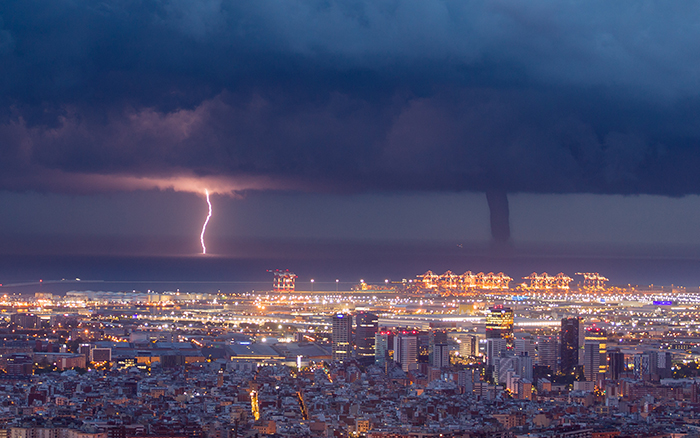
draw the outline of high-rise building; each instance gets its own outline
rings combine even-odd
[[[633,361],[635,378],[645,380],[657,380],[661,378],[667,378],[672,376],[671,361],[671,357],[670,353],[666,352],[661,353],[656,351],[645,351],[647,352],[635,354]]]
[[[512,309],[501,305],[490,307],[486,319],[486,339],[492,339],[501,338],[506,340],[507,349],[513,349],[514,334],[513,330],[514,324],[514,314]]]
[[[352,327],[352,317],[348,314],[338,313],[332,317],[332,359],[341,361],[349,359],[351,356],[352,349],[351,345]]]
[[[595,382],[602,377],[600,372],[601,364],[600,343],[596,341],[586,341],[584,348],[584,375],[587,381]]]
[[[672,356],[670,352],[658,352],[658,359],[657,369],[659,378],[671,378],[673,374],[672,367]]]
[[[383,367],[386,363],[389,358],[389,339],[391,334],[386,331],[381,331],[376,333],[375,338],[375,364]]]
[[[357,357],[361,362],[370,363],[375,360],[375,337],[378,327],[378,317],[372,313],[360,312],[355,316],[356,322],[356,340],[355,344],[357,349]]]
[[[459,345],[459,355],[462,357],[474,357],[478,356],[479,350],[479,344],[478,337],[474,335],[470,334],[461,334],[461,333],[456,336],[457,341]]]
[[[434,356],[433,354],[435,345],[438,344],[447,344],[447,334],[446,330],[442,329],[436,329],[430,331],[429,335],[428,344],[428,360],[432,365]]]
[[[486,346],[487,366],[493,366],[495,363],[495,359],[501,356],[505,352],[507,351],[507,344],[505,339],[499,338],[486,339]]]
[[[78,353],[83,355],[86,356],[86,360],[90,360],[91,356],[92,345],[90,344],[80,344]]]
[[[611,380],[617,380],[620,378],[620,374],[624,373],[626,368],[625,365],[625,358],[624,353],[619,350],[621,349],[614,349],[607,352],[608,359],[608,375]]]
[[[418,333],[414,331],[402,331],[394,336],[394,361],[401,365],[402,370],[406,372],[417,368],[418,348]]]
[[[449,346],[445,343],[438,343],[433,346],[433,352],[431,364],[433,367],[440,368],[450,367],[449,352]]]
[[[474,372],[471,368],[466,370],[462,370],[458,372],[458,378],[457,382],[463,393],[471,393],[473,390],[474,383],[479,382],[479,374]]]
[[[535,356],[535,345],[532,338],[528,337],[520,338],[514,340],[514,350],[515,354],[519,356],[524,353],[525,353],[534,360]]]
[[[496,384],[505,384],[508,379],[508,372],[516,376],[518,367],[519,369],[518,358],[511,354],[506,356],[500,357],[500,356],[495,358],[493,364],[494,369],[493,372],[493,379]]]
[[[572,318],[565,318],[561,320],[560,344],[561,372],[565,374],[573,373],[575,368],[579,363],[580,334],[581,326],[581,319],[577,317]]]
[[[599,359],[599,368],[597,372],[598,374],[605,375],[607,371],[607,335],[604,329],[597,327],[589,327],[585,332],[585,342],[597,342],[598,344],[600,358]],[[585,367],[584,368],[584,372],[586,372]]]
[[[549,367],[552,373],[556,373],[558,370],[559,341],[558,336],[539,336],[537,339],[537,363],[540,365]]]
[[[517,355],[519,362],[519,367],[517,371],[521,378],[529,380],[531,382],[533,379],[533,372],[534,366],[533,361],[533,357],[531,357],[526,353],[522,353]]]
[[[635,378],[640,379],[648,379],[651,374],[651,358],[649,354],[645,353],[639,353],[634,355],[633,362],[634,370],[634,374]]]
[[[533,360],[526,353],[518,355],[510,352],[494,359],[494,371],[493,375],[495,383],[503,384],[507,382],[509,373],[513,376],[523,379],[526,379],[531,382],[533,377]]]

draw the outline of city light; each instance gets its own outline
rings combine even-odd
[[[416,282],[365,278],[346,291],[327,291],[314,289],[316,278],[309,279],[310,291],[295,290],[296,274],[287,270],[270,271],[268,290],[242,293],[187,293],[183,291],[71,291],[62,296],[38,291],[35,295],[3,295],[0,304],[5,317],[7,336],[26,336],[30,356],[10,355],[2,370],[62,381],[65,371],[88,369],[87,378],[114,373],[156,377],[180,369],[192,375],[211,376],[212,387],[195,387],[175,397],[183,406],[199,403],[232,387],[248,388],[249,407],[240,405],[229,414],[238,419],[238,429],[271,433],[314,417],[321,405],[342,393],[360,407],[369,393],[391,395],[406,388],[388,383],[389,376],[404,376],[412,390],[445,392],[437,398],[441,404],[476,403],[491,416],[502,415],[491,403],[494,399],[520,410],[524,401],[545,412],[577,404],[580,396],[593,394],[593,409],[601,410],[605,403],[638,403],[630,394],[644,393],[693,400],[692,383],[679,378],[688,375],[700,377],[700,289],[653,286],[600,286],[603,276],[597,274],[598,283],[574,282],[566,275],[533,274],[526,285],[497,286],[505,274],[474,274],[484,287],[462,286],[473,277],[421,275]],[[169,392],[163,386],[141,384],[143,397],[161,397]],[[273,413],[280,403],[288,410],[283,418]],[[226,353],[225,360],[212,355],[218,349]],[[243,407],[252,420],[244,423]]]

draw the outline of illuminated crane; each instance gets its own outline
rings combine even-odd
[[[533,290],[569,290],[570,288],[569,283],[574,280],[561,272],[553,277],[545,272],[540,275],[534,272],[523,279],[531,281],[527,288]]]
[[[470,290],[476,288],[476,277],[470,270],[459,276],[460,288],[463,290]]]
[[[498,272],[500,273],[493,275],[492,273],[490,279],[492,283],[494,289],[505,290],[509,288],[509,284],[512,278],[506,275],[502,272]]]
[[[508,290],[510,281],[513,279],[500,271],[497,275],[490,271],[487,275],[482,272],[474,275],[470,270],[461,275],[454,274],[453,272],[448,270],[443,275],[438,275],[429,270],[425,274],[417,276],[417,282],[422,289],[449,291],[464,291],[462,292],[477,290]]]
[[[291,271],[287,270],[283,271],[279,270],[272,271],[268,270],[268,272],[273,272],[274,277],[273,284],[273,291],[278,292],[295,292],[295,280],[299,277]]]
[[[422,289],[438,289],[438,284],[439,276],[431,271],[429,269],[425,274],[416,276],[422,284]]]
[[[598,273],[579,273],[574,274],[577,275],[581,275],[584,279],[583,284],[583,288],[589,290],[601,290],[605,289],[606,283],[609,279],[603,276]]]
[[[458,276],[453,273],[452,271],[448,270],[443,275],[439,276],[438,280],[438,284],[440,288],[450,290],[457,289],[458,285]]]

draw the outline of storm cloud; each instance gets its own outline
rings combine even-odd
[[[593,193],[682,195],[700,192],[700,29],[697,25],[700,6],[694,3],[642,2],[384,0],[362,1],[135,1],[6,1],[0,4],[0,189],[74,192],[158,188],[198,191],[216,181],[219,194],[258,188],[346,193],[380,191],[485,191],[507,217],[491,217],[508,239],[507,193]]]

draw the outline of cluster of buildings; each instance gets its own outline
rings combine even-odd
[[[380,327],[377,316],[363,312],[356,314],[355,356],[350,355],[348,345],[353,344],[351,314],[337,314],[333,316],[332,348],[337,367],[347,363],[368,363],[369,349],[374,346],[374,365],[396,379],[400,376],[420,395],[431,394],[439,388],[443,397],[448,392],[454,398],[488,406],[493,402],[506,410],[508,414],[493,412],[480,418],[495,418],[500,427],[494,430],[513,431],[514,436],[697,436],[695,421],[686,417],[682,420],[665,418],[662,428],[649,427],[650,422],[661,422],[660,412],[673,417],[672,410],[681,408],[693,411],[698,407],[700,383],[694,379],[674,378],[674,364],[686,353],[679,343],[669,347],[657,341],[630,345],[614,340],[615,334],[595,324],[584,325],[584,319],[579,316],[562,318],[558,327],[546,333],[515,332],[515,310],[503,305],[488,307],[483,330],[464,331],[452,328],[437,328],[424,331],[403,327]],[[419,436],[400,432],[398,425],[389,432],[375,432],[375,436]],[[561,409],[574,422],[559,421],[556,412]],[[422,417],[416,424],[425,424]]]
[[[350,293],[202,295],[180,293],[74,292],[64,297],[5,297],[4,317],[0,317],[0,438],[118,438],[357,437],[376,438],[515,437],[699,437],[700,425],[700,343],[698,297],[691,292],[610,295],[535,294],[495,300],[491,293],[468,298],[385,294],[361,290]]]

